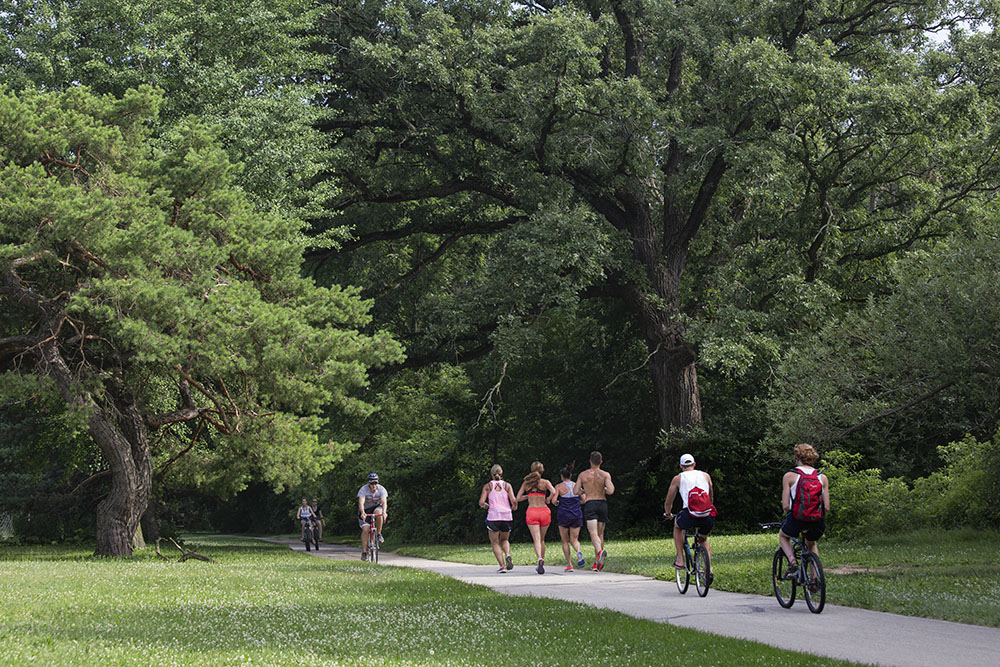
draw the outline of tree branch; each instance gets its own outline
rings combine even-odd
[[[842,430],[837,436],[838,439],[846,436],[861,429],[877,420],[896,414],[928,400],[944,390],[955,384],[955,380],[949,380],[939,385],[928,392],[904,404],[892,409],[883,412],[868,418],[857,424]]]

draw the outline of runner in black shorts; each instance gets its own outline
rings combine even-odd
[[[583,506],[583,517],[584,521],[595,520],[601,523],[608,523],[608,505],[606,500],[588,500]]]
[[[606,496],[614,494],[614,485],[608,472],[601,469],[603,458],[600,452],[591,452],[590,461],[590,468],[580,473],[577,479],[577,483],[580,488],[580,492],[586,496],[586,500],[583,504],[583,518],[588,530],[595,552],[595,559],[592,567],[592,571],[599,571],[603,569],[607,554],[604,541],[604,532],[608,519],[608,509]]]

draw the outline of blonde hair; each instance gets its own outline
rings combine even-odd
[[[538,461],[534,461],[531,465],[531,472],[523,478],[524,483],[527,488],[537,488],[538,483],[541,479],[541,475],[544,470],[542,463]]]
[[[493,480],[500,480],[502,477],[503,471],[502,467],[498,464],[494,464],[490,469],[490,475]]]
[[[803,443],[804,444],[799,444],[794,447],[794,456],[805,465],[812,466],[818,461],[819,456],[815,449],[812,445]]]

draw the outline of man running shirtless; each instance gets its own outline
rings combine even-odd
[[[608,520],[608,513],[606,495],[614,494],[614,485],[609,473],[601,469],[603,459],[601,453],[594,450],[589,457],[591,465],[589,469],[580,473],[577,480],[586,495],[586,501],[583,505],[583,518],[586,523],[595,551],[595,560],[591,569],[596,572],[603,569],[606,556],[606,552],[604,548],[604,533],[606,524]]]

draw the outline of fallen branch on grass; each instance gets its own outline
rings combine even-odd
[[[182,554],[179,559],[179,562],[183,562],[190,559],[195,559],[207,562],[215,563],[216,561],[208,557],[198,553],[190,549],[185,549],[172,538],[168,538],[170,541]],[[163,538],[158,538],[156,541],[156,553],[159,558],[165,560],[170,560],[162,554],[160,550],[160,543]]]

